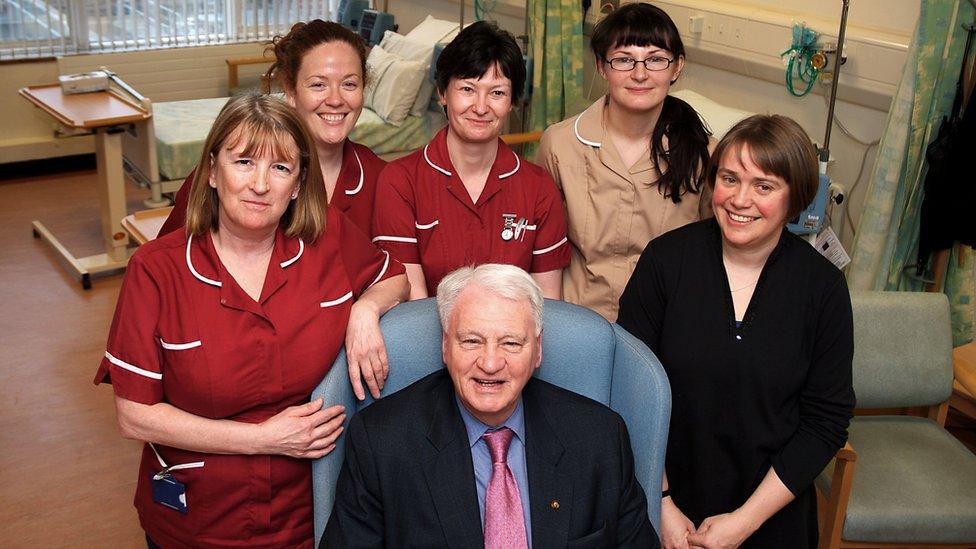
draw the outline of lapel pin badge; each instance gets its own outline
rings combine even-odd
[[[560,504],[558,500],[552,500],[550,503],[550,508],[554,510],[558,510],[560,508]]]
[[[509,241],[516,237],[515,222],[516,214],[508,214],[506,213],[502,215],[504,225],[501,234],[502,241]]]

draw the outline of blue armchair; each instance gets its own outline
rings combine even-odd
[[[644,344],[616,325],[610,325],[601,317],[588,309],[559,301],[545,300],[542,365],[535,373],[539,378],[606,404],[620,414],[627,424],[634,453],[636,474],[647,495],[649,515],[656,530],[660,531],[660,493],[671,406],[670,388],[666,376],[659,362]],[[441,342],[442,333],[435,302],[433,298],[399,305],[382,318],[381,323],[390,363],[390,373],[383,391],[387,395],[442,367]],[[315,524],[315,540],[320,539],[333,508],[335,487],[344,455],[344,437],[340,437],[333,452],[313,463],[313,481]],[[369,395],[364,403],[357,402],[349,384],[344,351],[339,356],[330,371],[313,393],[312,398],[324,397],[326,405],[343,404],[349,416],[373,402]]]

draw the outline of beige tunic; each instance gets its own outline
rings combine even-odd
[[[609,139],[605,139],[605,99],[601,98],[579,115],[550,126],[543,134],[536,162],[547,168],[561,191],[567,215],[568,235],[572,250],[571,265],[563,271],[564,300],[591,308],[611,322],[616,321],[619,299],[647,242],[663,233],[710,215],[707,199],[700,201],[701,194],[685,194],[677,205],[657,188],[659,172],[651,158],[645,157],[629,168],[624,165]]]

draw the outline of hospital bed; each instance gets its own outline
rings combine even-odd
[[[148,208],[161,207],[170,203],[162,195],[175,192],[198,162],[201,149],[215,119],[228,98],[224,97],[154,103],[123,82],[122,89],[152,116],[129,127],[122,137],[123,161],[127,178],[138,185],[150,188],[153,196],[145,201]],[[438,130],[446,125],[446,117],[441,109],[431,107],[421,116],[408,116],[400,126],[387,125],[372,109],[364,108],[349,139],[368,147],[381,157],[396,157],[420,148],[431,140]]]

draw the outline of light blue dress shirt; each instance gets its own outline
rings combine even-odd
[[[529,492],[524,441],[525,437],[523,405],[520,399],[512,415],[498,427],[508,427],[515,433],[509,446],[507,454],[507,463],[512,472],[518,486],[527,537],[528,548],[532,548],[532,536]],[[492,474],[492,462],[487,443],[481,438],[483,434],[493,429],[476,419],[455,396],[466,429],[472,458],[482,525],[484,529],[486,491]]]

